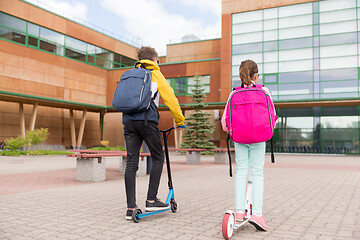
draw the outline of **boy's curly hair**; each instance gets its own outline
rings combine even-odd
[[[139,60],[147,59],[152,61],[153,59],[158,57],[158,54],[154,48],[148,47],[141,47],[137,52],[138,61]]]

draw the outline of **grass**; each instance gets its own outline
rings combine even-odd
[[[120,146],[116,146],[114,147],[96,147],[86,149],[88,150],[97,150],[112,151],[126,151],[126,147]]]
[[[65,151],[44,150],[36,150],[22,151],[4,150],[5,151],[0,151],[0,156],[12,156],[29,155],[63,155],[72,154],[71,152]]]

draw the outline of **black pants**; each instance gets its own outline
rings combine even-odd
[[[164,162],[164,154],[162,145],[161,134],[158,128],[158,124],[153,122],[148,122],[147,126],[144,125],[144,121],[129,121],[124,126],[124,135],[126,143],[127,155],[127,160],[125,172],[125,184],[127,200],[127,208],[136,208],[136,173],[138,169],[139,155],[139,151],[143,141],[145,141],[151,153],[152,165],[148,187],[147,200],[156,200],[161,176]]]

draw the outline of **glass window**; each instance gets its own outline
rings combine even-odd
[[[338,33],[353,32],[357,31],[357,22],[355,21],[348,21],[344,22],[338,22],[334,23],[322,24],[320,26],[320,35],[324,35]]]
[[[283,17],[294,16],[298,15],[311,14],[312,12],[312,4],[310,3],[307,3],[303,4],[291,5],[289,6],[279,7],[279,17]]]
[[[126,66],[134,66],[136,62],[136,61],[130,58],[123,56],[122,57],[122,61],[121,63]]]
[[[96,46],[95,46],[91,44],[87,43],[87,52],[88,54],[92,54],[95,55],[96,53]]]
[[[78,50],[83,53],[86,53],[86,43],[77,39],[67,36],[66,37],[66,48],[70,48],[74,50]]]
[[[357,88],[358,86],[358,81],[356,80],[352,80],[348,81],[341,81],[341,85],[338,84],[340,83],[335,81],[333,82],[321,82],[320,87],[321,94],[322,93],[341,93],[354,92],[358,92]]]
[[[312,59],[310,60],[291,61],[279,62],[279,72],[286,72],[299,71],[303,71],[312,70],[313,66],[313,61]]]
[[[264,52],[264,62],[276,62],[278,59],[278,52],[276,51],[272,52]]]
[[[321,95],[321,99],[334,99],[339,98],[341,99],[345,97],[344,94],[345,93],[322,93]],[[346,94],[346,98],[357,98],[358,96],[358,92],[347,92]]]
[[[346,68],[357,67],[357,56],[347,56],[349,57],[344,57],[326,58],[320,59],[320,69],[325,69],[342,68]]]
[[[241,44],[245,43],[260,42],[262,41],[262,32],[254,32],[256,33],[252,33],[237,35],[233,35],[233,44]]]
[[[262,50],[262,43],[252,43],[248,44],[234,45],[233,46],[232,48],[233,54],[241,54],[255,52],[261,52]]]
[[[233,55],[232,60],[232,64],[239,64],[239,66],[241,62],[245,60],[250,59],[256,62],[257,63],[262,62],[262,54],[261,52],[259,53],[254,53],[239,55]]]
[[[313,32],[313,30],[312,26],[306,26],[304,27],[300,27],[284,29],[279,29],[279,39],[280,39],[299,38],[302,37],[312,36]]]
[[[273,74],[269,75],[264,75],[264,82],[265,84],[270,83],[270,84],[277,83],[277,74]]]
[[[33,46],[37,48],[39,47],[39,39],[37,38],[31,37],[29,34],[28,39],[28,45],[29,45]]]
[[[241,13],[233,14],[232,16],[232,20],[233,24],[240,23],[248,22],[261,21],[262,19],[262,11],[260,10],[256,11],[254,11]]]
[[[239,65],[232,65],[232,75],[240,74],[239,73]]]
[[[241,79],[240,81],[238,76],[237,78],[234,77],[232,81],[232,87],[237,87],[241,86]]]
[[[273,99],[274,101],[274,96],[277,96],[278,94],[278,85],[276,84],[270,84],[265,86],[269,89]]]
[[[37,25],[30,23],[28,23],[28,34],[33,35],[31,36],[39,37],[40,27]]]
[[[264,51],[274,51],[278,50],[278,42],[276,41],[271,41],[269,42],[264,42]]]
[[[303,117],[308,116],[312,117],[313,115],[313,108],[303,108],[299,107],[301,108],[281,108],[277,109],[277,113],[279,117]],[[313,126],[313,124],[310,125],[309,123],[305,125],[309,128],[311,126]]]
[[[319,8],[320,12],[331,11],[342,9],[351,8],[356,8],[356,0],[345,0],[347,1],[341,0],[332,0],[330,1],[320,1],[319,4]]]
[[[71,58],[86,62],[86,54],[82,52],[68,48],[66,48],[65,51],[65,56]],[[102,63],[102,65],[97,65],[99,66],[103,66],[104,62],[102,61],[98,61]]]
[[[42,38],[44,40],[51,41],[51,42],[59,44],[64,45],[64,41],[65,37],[64,35],[54,31],[41,27],[40,30],[40,38]]]
[[[288,83],[305,82],[312,82],[313,78],[313,72],[311,71],[305,71],[303,72],[295,72],[283,73],[279,73],[279,83]]]
[[[246,33],[253,32],[262,31],[262,21],[258,21],[260,22],[249,22],[241,24],[237,24],[233,25],[232,33],[235,34]]]
[[[289,39],[285,40],[280,40],[279,43],[279,49],[281,50],[285,49],[300,48],[312,47],[312,38],[310,37],[306,37],[308,38]]]
[[[325,45],[332,45],[341,44],[352,43],[356,43],[357,41],[357,36],[356,32],[352,33],[336,34],[335,34],[324,36],[320,36],[320,45],[324,46]]]
[[[277,29],[278,27],[278,21],[277,19],[273,19],[271,20],[267,20],[263,22],[264,24],[264,30],[266,30]]]
[[[268,19],[277,18],[278,16],[278,8],[272,8],[268,9],[264,9],[263,12],[264,19]]]
[[[339,22],[341,21],[356,20],[356,10],[355,8],[353,9],[349,9],[337,11],[327,12],[320,13],[320,23]]]
[[[339,56],[356,55],[357,49],[357,44],[347,44],[345,45],[340,45],[332,46],[320,47],[320,57],[323,58],[330,57]]]
[[[22,32],[18,32],[13,30],[8,29],[4,27],[0,26],[0,37],[6,39],[7,39],[11,41],[18,42],[24,44],[25,44],[25,36]]]
[[[208,75],[204,76],[190,77],[188,79],[188,85],[192,85],[196,84],[196,78],[200,79],[199,80],[200,85],[210,84],[210,75]]]
[[[176,95],[183,95],[190,94],[192,93],[192,89],[195,83],[197,78],[199,79],[201,87],[204,89],[204,93],[210,93],[210,75],[207,75],[203,76],[186,77],[178,78],[171,78],[167,79],[169,83],[173,88]]]
[[[264,31],[264,41],[270,41],[277,40],[278,38],[278,30],[270,30],[268,31]]]
[[[358,77],[358,69],[356,68],[349,68],[345,69],[339,69],[321,70],[320,73],[320,80],[323,81],[337,80],[350,79],[357,79]]]
[[[274,63],[264,63],[264,68],[263,72],[266,73],[274,73],[278,72],[278,63],[276,62]]]
[[[0,24],[9,28],[20,31],[25,33],[26,31],[26,23],[25,21],[9,15],[0,12]]]
[[[358,106],[344,106],[342,107],[322,107],[321,110],[321,115],[324,116],[358,116]]]
[[[285,50],[279,51],[279,61],[300,60],[301,59],[312,59],[313,57],[313,49],[311,48],[303,48],[301,49]]]
[[[297,83],[295,84],[280,84],[279,87],[279,95],[285,95],[310,94],[313,92],[313,84],[311,83]]]
[[[303,117],[297,116],[299,117],[287,117],[287,128],[297,128],[299,129],[308,128],[312,129],[313,127],[313,117],[311,116],[307,117]],[[300,111],[300,109],[296,109],[298,108],[294,109]]]
[[[64,47],[62,45],[50,42],[49,42],[46,40],[41,39],[39,44],[40,49],[53,53],[60,55],[64,55]]]
[[[358,117],[356,116],[332,116],[334,117],[327,116],[325,117],[323,116],[319,119],[321,119],[321,122],[322,128],[358,128]]]
[[[281,18],[279,20],[279,28],[286,28],[302,26],[307,25],[312,25],[312,15],[310,14],[308,15],[304,15],[291,17]]]

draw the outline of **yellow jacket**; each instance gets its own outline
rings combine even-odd
[[[175,95],[174,91],[160,71],[160,68],[157,63],[154,62],[146,59],[147,60],[140,60],[140,63],[141,62],[145,65],[146,69],[151,69],[152,71],[152,82],[157,84],[152,84],[156,87],[157,85],[157,90],[161,97],[164,101],[165,105],[169,108],[177,126],[180,126],[184,124],[185,117],[183,115],[178,100]],[[155,101],[155,102],[158,107],[158,97]]]

